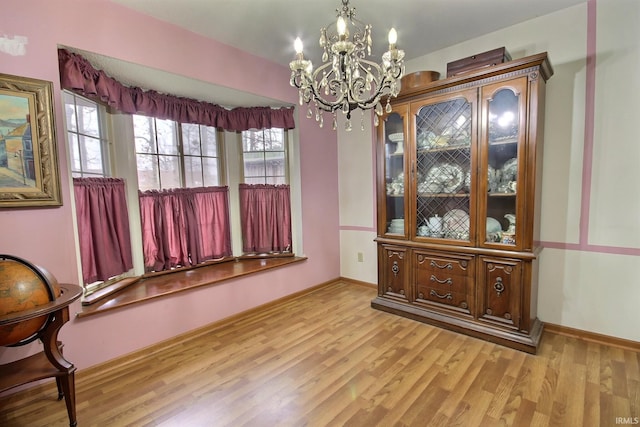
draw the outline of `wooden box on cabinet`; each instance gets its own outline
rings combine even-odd
[[[505,47],[502,47],[477,54],[447,63],[447,77],[452,77],[459,74],[479,68],[492,66],[506,62],[511,60],[511,56],[507,51]]]
[[[376,308],[447,328],[532,353],[536,352],[543,326],[537,318],[537,266],[539,230],[540,193],[545,85],[553,73],[546,52],[449,77],[400,95],[392,104],[393,112],[384,115],[378,128],[377,172],[379,270],[379,291],[371,306]]]

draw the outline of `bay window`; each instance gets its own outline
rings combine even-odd
[[[292,229],[299,230],[294,239],[300,245],[299,153],[294,149],[294,167],[290,165],[289,153],[292,148],[289,130],[294,128],[293,109],[288,107],[274,109],[265,107],[226,109],[213,104],[123,86],[113,78],[94,68],[80,55],[59,48],[61,87],[74,91],[64,95],[69,135],[70,165],[74,176],[117,176],[126,181],[132,253],[135,274],[191,266],[214,259],[224,259],[250,252],[264,252],[293,253]],[[270,212],[251,210],[255,222],[241,225],[243,212],[248,212],[246,203],[241,207],[239,192],[241,186],[266,186],[278,190],[268,195],[274,203]],[[268,222],[269,227],[260,226],[259,232],[270,234],[271,243],[250,249],[242,242],[249,229]],[[105,109],[101,105],[75,94],[85,94],[91,99],[98,99],[111,107],[106,121],[89,122],[91,108]],[[294,217],[291,210],[290,176],[295,179]],[[99,138],[95,133],[96,126],[101,129]]]

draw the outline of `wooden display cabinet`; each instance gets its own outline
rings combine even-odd
[[[536,352],[543,327],[537,316],[537,259],[538,255],[540,192],[545,85],[553,72],[545,52],[433,82],[399,96],[392,104],[393,112],[383,116],[378,130],[377,159],[378,242],[379,294],[371,303],[375,308],[434,324],[532,353]]]

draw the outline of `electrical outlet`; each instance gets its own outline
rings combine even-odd
[[[363,262],[363,254],[362,252],[358,252],[357,255],[357,261],[359,262]]]

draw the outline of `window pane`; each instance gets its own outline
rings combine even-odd
[[[287,178],[286,174],[287,158],[285,143],[285,134],[283,129],[274,128],[274,129],[255,130],[244,131],[242,134],[244,171],[245,182],[255,182],[258,176],[263,176],[262,182],[287,183]]]
[[[180,171],[179,158],[176,156],[158,156],[160,168],[160,181],[162,189],[178,188],[182,187],[180,176]]]
[[[244,167],[244,173],[245,177],[265,176],[265,168],[264,153],[259,152],[257,153],[244,153],[243,157]]]
[[[93,138],[86,136],[80,136],[80,151],[81,155],[80,157],[82,164],[82,170],[85,172],[104,175],[102,153],[101,144],[99,139]]]
[[[284,152],[280,151],[280,152],[265,152],[266,174],[264,175],[271,176],[285,176],[285,157]]]
[[[284,133],[282,129],[273,128],[264,130],[265,148],[266,151],[284,151]]]
[[[248,152],[260,151],[264,151],[264,140],[262,131],[249,130],[242,133],[243,147],[243,151]]]
[[[156,119],[157,140],[158,150],[158,154],[178,155],[178,138],[177,138],[175,122],[168,120],[162,120]]]
[[[135,115],[133,115],[133,121],[136,152],[143,153],[156,153],[154,119],[150,117]]]
[[[63,91],[68,147],[69,147],[70,167],[74,176],[86,176],[90,175],[101,176],[109,176],[109,153],[107,148],[108,140],[100,133],[101,108],[97,103],[67,91]]]
[[[184,155],[193,155],[197,156],[201,155],[200,140],[200,126],[196,124],[181,124],[182,132],[182,141],[183,145]]]
[[[266,180],[267,184],[271,184],[276,185],[286,184],[285,177],[281,176],[276,177],[274,176],[270,177],[267,177]]]
[[[74,96],[66,91],[63,92],[65,107],[66,119],[66,123],[67,131],[77,132],[76,112],[75,107]]]
[[[137,167],[138,183],[139,189],[143,191],[153,189],[160,189],[160,185],[157,161],[157,157],[153,155],[137,154],[136,158],[137,162]]]
[[[216,186],[220,185],[219,181],[218,164],[218,159],[214,158],[206,158],[208,157],[202,158],[204,168],[204,186]]]
[[[250,178],[245,178],[245,183],[250,184],[265,184],[265,178],[263,177],[248,177]]]
[[[77,114],[79,132],[87,135],[99,137],[100,133],[97,104],[93,102],[80,97],[76,97],[76,105],[78,116]]]
[[[68,132],[68,142],[70,149],[71,163],[71,167],[73,171],[81,171],[80,160],[80,156],[78,144],[78,138],[77,134],[72,133]]]
[[[218,157],[217,140],[217,136],[215,127],[201,126],[202,140],[202,147],[203,155],[215,157]]]
[[[184,160],[185,170],[185,187],[199,187],[203,186],[202,167],[201,157],[185,156]]]

